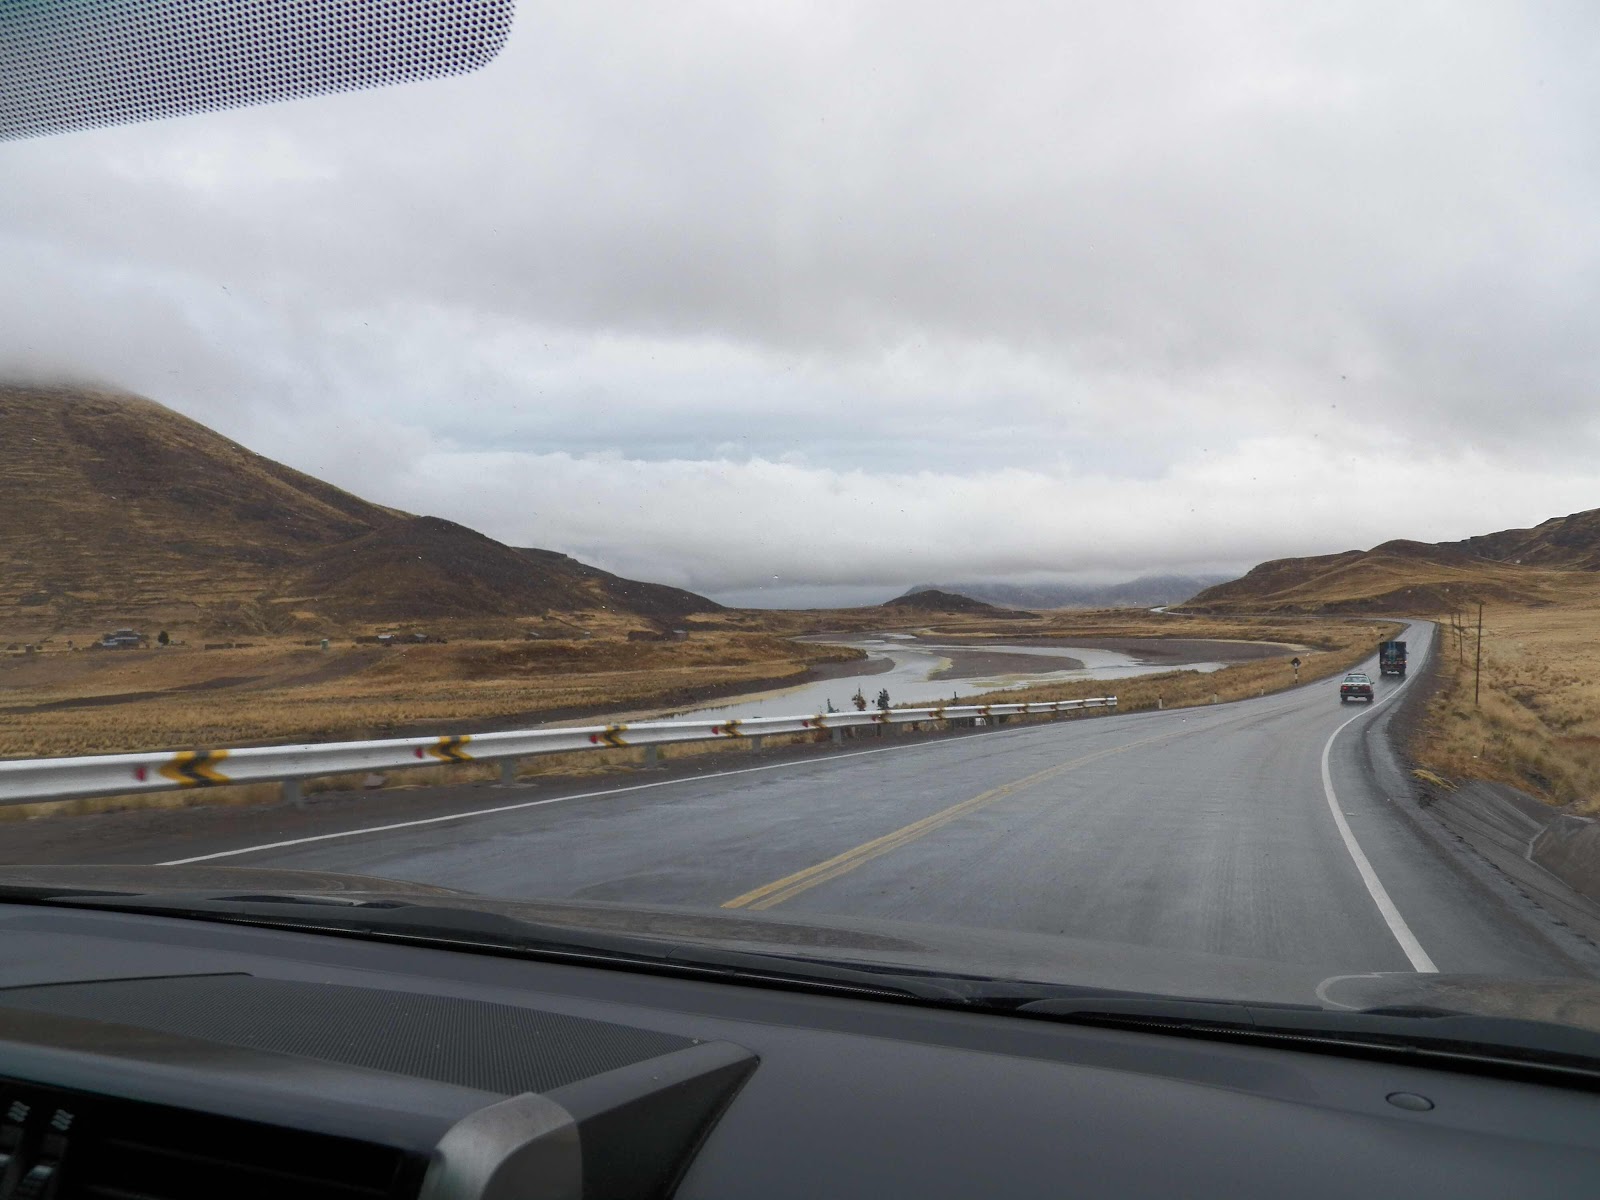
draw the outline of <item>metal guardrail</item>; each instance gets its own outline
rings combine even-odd
[[[850,729],[949,721],[996,721],[1010,716],[1051,715],[1086,709],[1117,707],[1115,696],[1069,701],[856,711],[785,717],[730,718],[714,721],[667,721],[336,743],[177,751],[0,761],[0,805],[27,803],[249,783],[282,783],[289,798],[297,797],[300,779],[451,763],[494,761],[502,763],[502,781],[512,781],[518,759],[553,753],[642,746],[653,764],[657,745],[742,738],[758,743],[763,736],[830,730],[836,743]]]

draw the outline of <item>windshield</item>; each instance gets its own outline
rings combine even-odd
[[[215,63],[208,102],[134,111],[76,101],[29,127],[19,89],[72,76],[64,59],[0,93],[0,883],[26,895],[185,896],[193,911],[355,893],[338,921],[379,928],[380,896],[560,930],[673,938],[673,944],[883,970],[1340,1010],[1403,1005],[1583,1024],[1600,964],[1600,852],[1596,846],[1600,487],[1586,388],[1593,377],[1595,112],[1586,10],[1483,8],[1437,16],[1388,6],[1021,4],[981,6],[486,6],[504,28],[415,71],[235,95]]]

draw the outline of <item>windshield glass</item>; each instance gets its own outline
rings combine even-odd
[[[861,967],[1342,1009],[1400,1004],[1579,1023],[1600,964],[1600,766],[1598,434],[1583,405],[1594,372],[1596,88],[1586,10],[1483,8],[1437,16],[1387,5],[885,4],[489,7],[510,24],[437,67],[268,95],[220,90],[193,112],[76,104],[31,129],[0,98],[0,690],[0,886],[202,898],[386,893],[571,931],[635,934]],[[61,82],[79,68],[61,59],[28,79]]]

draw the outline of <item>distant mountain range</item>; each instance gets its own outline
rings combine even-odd
[[[1151,607],[1180,604],[1205,589],[1229,579],[1224,575],[1185,575],[1145,575],[1122,583],[1099,585],[1052,584],[1023,585],[1000,582],[976,582],[918,585],[907,590],[906,595],[929,591],[949,592],[1000,606],[1025,609]]]
[[[1481,601],[1547,602],[1559,599],[1573,583],[1589,584],[1600,572],[1600,508],[1550,519],[1530,529],[1514,529],[1438,544],[1394,539],[1367,550],[1264,562],[1240,578],[1205,590],[1182,607],[1189,610],[1222,612],[1359,611],[1437,613]]]
[[[272,631],[356,624],[605,611],[655,622],[722,608],[712,600],[676,588],[624,579],[549,550],[510,547],[457,523],[379,506],[259,455],[146,398],[67,387],[0,386],[0,615],[65,629],[106,622],[187,621],[206,627]]]

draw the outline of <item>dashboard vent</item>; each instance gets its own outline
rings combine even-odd
[[[54,1195],[62,1200],[239,1200],[379,1200],[416,1194],[426,1163],[400,1150],[348,1139],[0,1080],[0,1170],[0,1193]]]

